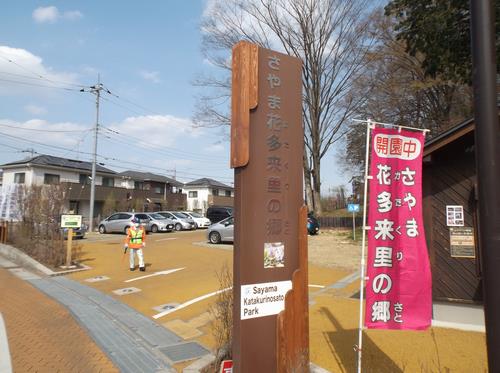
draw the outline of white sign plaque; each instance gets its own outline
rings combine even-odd
[[[61,215],[61,227],[64,228],[80,228],[82,224],[82,215]]]
[[[241,287],[241,320],[268,316],[277,314],[284,309],[285,294],[292,288],[292,282],[288,280],[289,281],[284,281],[264,283],[243,285]]]

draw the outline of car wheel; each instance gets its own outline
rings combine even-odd
[[[124,229],[124,233],[127,234],[128,234],[128,231],[130,227],[128,226],[127,225]]]
[[[157,225],[153,225],[151,228],[151,232],[153,233],[157,233],[158,231],[158,227]]]
[[[219,233],[214,231],[215,232],[211,232],[209,236],[209,241],[213,244],[217,244],[221,242],[221,237]]]
[[[182,229],[182,225],[180,223],[176,223],[175,226],[175,230],[177,231],[181,231]]]
[[[98,229],[100,231],[98,232],[102,234],[106,233],[106,230],[104,225],[100,225]]]
[[[195,227],[194,229],[198,229],[199,227],[197,223],[195,222],[194,228]]]

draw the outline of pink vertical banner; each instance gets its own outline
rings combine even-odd
[[[422,215],[422,156],[424,145],[424,133],[420,131],[410,131],[381,128],[374,128],[372,134],[369,190],[368,239],[365,326],[369,328],[384,329],[409,329],[418,330],[427,328],[431,325],[432,309],[432,283]]]

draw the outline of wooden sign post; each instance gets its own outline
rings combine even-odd
[[[309,362],[307,274],[307,236],[306,232],[307,216],[303,200],[303,147],[301,63],[299,59],[241,41],[233,48],[232,81],[231,167],[235,169],[235,230],[234,255],[233,372],[308,372]]]
[[[82,215],[61,215],[61,228],[67,228],[67,246],[66,265],[67,267],[71,266],[72,256],[72,248],[73,228],[80,228],[82,223]]]

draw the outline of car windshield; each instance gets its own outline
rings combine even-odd
[[[196,212],[191,212],[189,213],[192,217],[199,218],[203,218],[204,216]]]
[[[179,218],[188,218],[188,216],[186,214],[178,212],[172,212],[173,215]]]
[[[219,224],[227,224],[229,225],[234,224],[233,219],[235,219],[231,216],[232,217],[225,218],[225,219],[220,221]]]
[[[156,213],[152,214],[150,214],[150,217],[154,219],[166,219],[166,217],[160,214]]]

